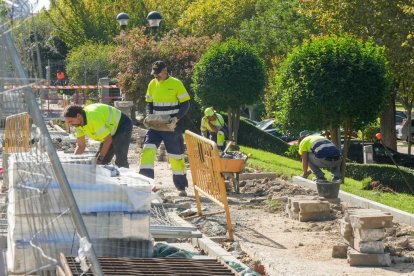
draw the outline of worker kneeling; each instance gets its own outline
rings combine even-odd
[[[213,107],[207,107],[204,112],[204,116],[201,121],[201,125],[200,129],[203,136],[217,143],[218,147],[224,150],[225,144],[225,139],[228,132],[227,127],[222,116],[218,113],[214,111]]]

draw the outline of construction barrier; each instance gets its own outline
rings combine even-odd
[[[35,89],[91,89],[110,88],[118,88],[118,86],[116,85],[32,85],[32,88]]]
[[[202,213],[200,197],[200,193],[222,207],[224,211],[204,215],[212,215],[225,212],[226,216],[229,240],[233,240],[233,233],[230,212],[228,204],[227,195],[222,169],[221,161],[218,148],[216,143],[208,139],[187,130],[185,133],[185,139],[194,187],[198,213],[199,217],[203,215]]]
[[[6,117],[5,132],[5,153],[22,152],[28,152],[30,149],[30,118],[29,113],[26,112]]]

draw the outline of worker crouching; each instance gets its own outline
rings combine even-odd
[[[227,132],[228,132],[227,127],[223,118],[219,113],[215,112],[212,107],[207,107],[204,112],[204,115],[201,121],[201,125],[200,129],[203,136],[217,143],[218,147],[222,150],[224,150],[225,144],[225,140]]]

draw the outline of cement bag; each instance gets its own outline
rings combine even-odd
[[[147,115],[143,122],[146,127],[154,130],[163,131],[174,131],[174,128],[170,127],[171,117],[170,115],[164,115],[150,114],[148,115]]]

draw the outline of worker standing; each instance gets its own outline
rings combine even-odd
[[[99,103],[95,103],[84,107],[77,105],[71,105],[66,108],[63,115],[66,123],[71,126],[74,126],[76,130],[75,134],[77,139],[75,154],[81,154],[85,151],[86,145],[85,135],[94,140],[101,142],[99,150],[97,154],[97,164],[109,164],[114,156],[116,157],[115,164],[119,167],[129,168],[129,164],[127,158],[132,130],[132,122],[130,118],[119,110],[109,105]]]
[[[307,130],[305,130],[300,132],[299,143],[299,153],[302,157],[302,163],[303,173],[302,177],[307,178],[312,171],[316,176],[315,182],[325,182],[327,181],[321,168],[326,168],[330,170],[333,175],[332,183],[342,183],[340,168],[342,161],[340,151],[336,145],[326,138],[322,136],[314,134]],[[311,171],[307,170],[310,166]]]
[[[158,115],[168,115],[167,130],[159,130],[150,127],[145,137],[140,163],[140,174],[154,179],[154,163],[157,149],[162,141],[164,142],[170,164],[173,174],[173,182],[178,191],[178,196],[186,196],[187,194],[185,190],[188,185],[188,181],[186,175],[186,167],[184,157],[185,152],[183,135],[184,127],[183,117],[187,114],[190,106],[189,102],[190,97],[181,81],[169,75],[167,65],[162,61],[153,62],[151,74],[155,77],[149,84],[147,90],[146,99],[147,105],[146,109],[147,117],[151,114]]]
[[[224,151],[224,146],[227,129],[227,126],[222,116],[218,113],[211,107],[209,107],[204,110],[204,115],[201,121],[201,125],[200,129],[203,136],[217,143],[218,146]]]

